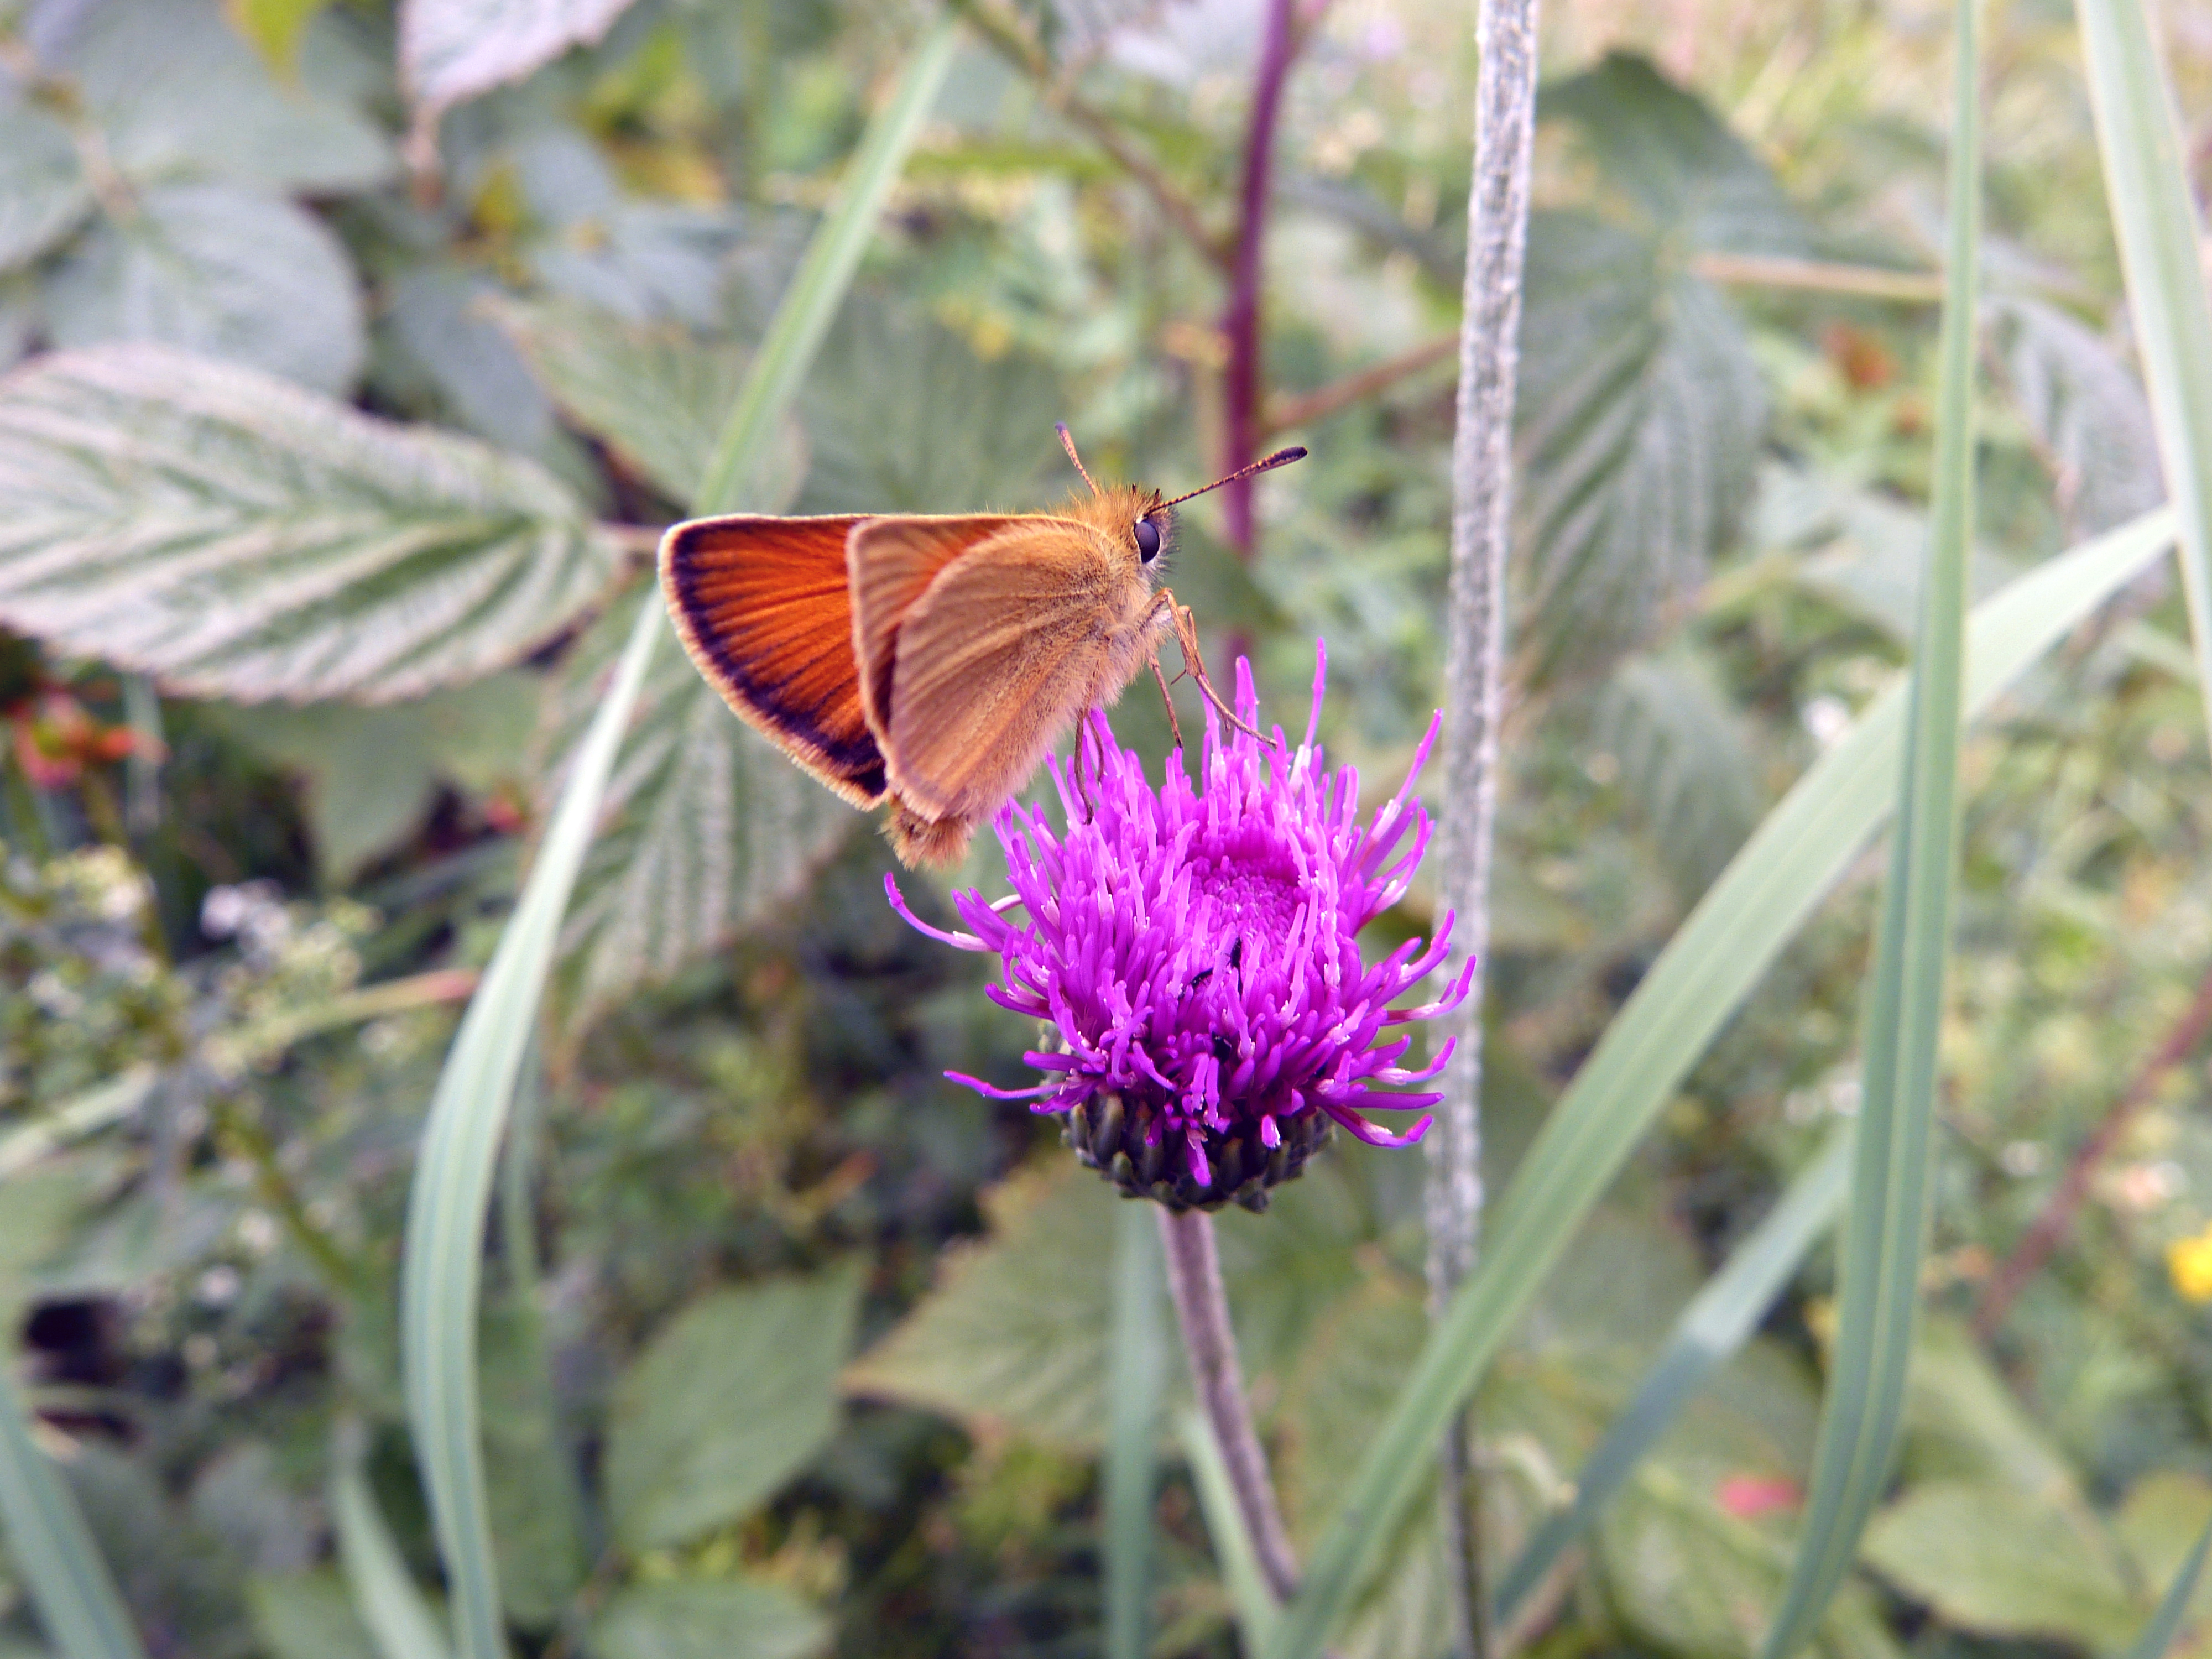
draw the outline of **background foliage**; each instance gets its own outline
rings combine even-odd
[[[624,643],[656,527],[691,508],[717,436],[870,114],[929,20],[897,5],[40,0],[0,8],[0,1325],[40,1468],[58,1468],[119,1589],[146,1653],[381,1659],[443,1651],[441,1576],[401,1387],[397,1267],[405,1194],[456,1009],[476,984]],[[1012,1078],[1027,1034],[981,999],[975,968],[900,925],[880,901],[887,853],[854,816],[765,750],[665,646],[648,670],[562,937],[500,1176],[480,1353],[485,1466],[505,1621],[519,1651],[608,1659],[1097,1651],[1115,1203],[1021,1108],[952,1087],[943,1069]],[[1928,531],[1945,13],[1912,0],[1882,6],[1561,0],[1549,17],[1519,450],[1516,702],[1505,787],[1486,1156],[1494,1191],[1662,946],[1790,781],[1843,740],[1905,659]],[[2212,1514],[2212,1144],[2202,1112],[2212,971],[2205,743],[2179,596],[2158,567],[2030,669],[1969,737],[1926,1322],[1909,1381],[1899,1477],[1817,1640],[1837,1655],[2124,1650]],[[1049,423],[1066,418],[1097,470],[1187,488],[1212,475],[1231,370],[1219,327],[1260,9],[1222,0],[969,12],[946,81],[793,410],[750,487],[758,505],[803,512],[1042,504],[1066,483]],[[1295,708],[1324,635],[1334,691],[1324,735],[1339,755],[1394,782],[1438,695],[1450,389],[1473,48],[1463,7],[1337,0],[1305,40],[1289,86],[1267,236],[1263,414],[1316,453],[1267,482],[1248,562],[1202,507],[1187,520],[1174,578],[1213,635],[1253,654],[1269,703]],[[1491,1370],[1479,1403],[1498,1577],[1571,1497],[1583,1459],[1638,1394],[1678,1315],[1856,1107],[1856,1027],[1881,860],[1861,859],[1660,1113]],[[2037,0],[1992,4],[1973,582],[1984,597],[2161,495],[2072,19]],[[1546,1653],[1749,1654],[1784,1581],[1833,1327],[1833,1263],[1820,1245],[1721,1321],[1732,1335],[1581,1540],[1540,1576],[1505,1626]],[[1249,1370],[1295,1535],[1310,1548],[1425,1336],[1416,1160],[1341,1145],[1265,1216],[1220,1225]],[[1155,1650],[1237,1651],[1231,1600],[1179,1442],[1164,1437]],[[1423,1510],[1337,1651],[1425,1659],[1443,1618],[1442,1558]],[[40,1563],[0,1549],[0,1656],[79,1650],[32,1605]],[[2212,40],[2185,8],[2166,32],[2192,157],[2212,115]],[[1140,696],[1118,727],[1164,750],[1165,722]]]

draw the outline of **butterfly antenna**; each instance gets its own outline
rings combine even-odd
[[[1187,493],[1163,504],[1166,507],[1171,507],[1226,485],[1304,458],[1310,453],[1304,447],[1292,447],[1273,453],[1203,487]]]
[[[1063,422],[1055,423],[1055,428],[1064,449],[1083,479],[1092,489],[1095,495],[1103,495],[1103,491],[1089,473],[1079,456],[1067,425]]]

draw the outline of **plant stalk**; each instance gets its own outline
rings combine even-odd
[[[1537,0],[1481,0],[1476,25],[1480,58],[1453,472],[1452,548],[1447,625],[1444,805],[1438,838],[1443,900],[1455,921],[1447,975],[1471,959],[1475,964],[1443,1082],[1437,1130],[1428,1138],[1428,1277],[1433,1316],[1475,1266],[1482,1201],[1480,1109],[1489,894],[1498,796],[1499,736],[1504,713],[1505,590],[1512,502],[1511,443],[1523,268],[1529,208],[1536,80]],[[1470,1488],[1468,1423],[1462,1412],[1443,1441],[1440,1473],[1444,1526],[1455,1560],[1455,1650],[1478,1659],[1488,1650],[1477,1494]]]
[[[1161,1206],[1158,1215],[1168,1276],[1193,1382],[1223,1455],[1238,1505],[1268,1586],[1278,1601],[1287,1601],[1297,1589],[1297,1571],[1265,1458],[1250,1416],[1224,1289],[1211,1218],[1200,1211],[1172,1212]]]
[[[1229,354],[1224,380],[1224,473],[1235,472],[1256,459],[1262,422],[1261,313],[1266,225],[1270,198],[1274,139],[1282,96],[1298,46],[1291,0],[1267,0],[1261,43],[1249,119],[1241,187],[1241,215],[1231,273],[1231,294],[1222,325]],[[1253,479],[1231,483],[1223,492],[1224,525],[1228,541],[1241,559],[1249,562],[1256,552]]]

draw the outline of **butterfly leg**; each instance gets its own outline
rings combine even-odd
[[[1200,647],[1194,616],[1188,608],[1179,604],[1170,591],[1162,588],[1155,599],[1155,605],[1165,608],[1188,671],[1205,696],[1232,727],[1264,743],[1267,739],[1219,696],[1206,671]]]
[[[1177,715],[1171,698],[1169,681],[1164,678],[1156,649],[1146,660],[1160,691],[1170,726],[1174,749],[1179,752],[1183,749],[1183,740]]]

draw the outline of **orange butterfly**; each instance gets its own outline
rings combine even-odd
[[[700,672],[736,713],[836,793],[862,808],[891,802],[887,836],[906,864],[951,865],[963,857],[972,834],[1024,784],[1060,734],[1085,709],[1113,702],[1143,665],[1158,676],[1158,645],[1172,629],[1205,695],[1222,706],[1203,672],[1190,613],[1155,582],[1158,562],[1171,544],[1175,506],[1209,489],[1304,457],[1304,448],[1285,449],[1174,501],[1134,485],[1104,489],[1090,477],[1063,424],[1060,441],[1092,493],[1050,513],[943,515],[725,516],[675,525],[659,546],[660,584],[679,636]]]

